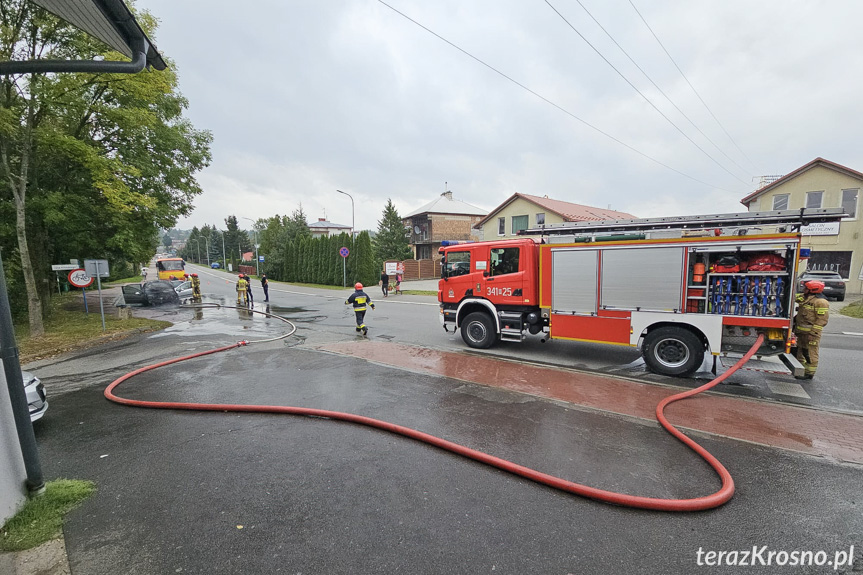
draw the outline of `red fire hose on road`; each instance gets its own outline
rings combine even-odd
[[[136,407],[204,411],[275,413],[310,416],[339,420],[365,425],[418,440],[560,490],[601,501],[629,507],[666,511],[697,511],[715,508],[727,502],[734,495],[734,483],[730,474],[722,464],[705,449],[671,425],[662,412],[670,404],[708,390],[727,378],[753,356],[764,340],[761,334],[755,343],[742,359],[721,375],[700,387],[667,397],[656,406],[656,419],[671,434],[701,456],[721,477],[722,487],[712,495],[688,499],[666,499],[636,496],[598,489],[546,474],[420,431],[360,415],[319,409],[283,406],[185,403],[134,400],[119,397],[112,392],[119,385],[137,375],[163,366],[248,345],[246,341],[158,363],[141,368],[122,376],[111,383],[104,392],[105,397],[113,402]]]

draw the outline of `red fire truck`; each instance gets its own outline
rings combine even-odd
[[[749,349],[761,332],[766,336],[758,355],[779,355],[792,370],[802,372],[802,366],[789,354],[796,279],[803,226],[816,222],[838,221],[845,214],[841,208],[798,210],[554,224],[524,231],[523,238],[442,246],[442,278],[439,282],[440,320],[445,330],[459,331],[468,347],[487,348],[499,342],[522,342],[530,333],[542,337],[639,347],[649,370],[665,375],[690,375],[702,365],[705,354],[742,353]]]

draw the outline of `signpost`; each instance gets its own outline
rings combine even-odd
[[[104,308],[102,299],[101,284],[101,277],[109,277],[110,274],[107,260],[85,260],[85,274],[91,278],[95,277],[97,279],[97,283],[99,294],[101,318],[103,331],[106,331],[104,315]]]
[[[93,284],[94,278],[88,275],[84,269],[76,268],[68,272],[67,281],[73,286],[82,288],[83,300],[84,300],[85,314],[89,314],[86,293],[86,288]]]
[[[340,256],[343,258],[343,287],[346,287],[346,259],[350,253],[348,247],[341,247],[339,251]]]

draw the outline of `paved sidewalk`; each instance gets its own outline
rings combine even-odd
[[[391,343],[365,341],[325,344],[318,349],[338,354],[362,358],[379,364],[407,369],[564,401],[586,407],[644,419],[655,420],[655,407],[663,398],[684,390],[650,385],[624,379],[560,369],[552,369],[513,362],[505,364],[498,358],[487,358],[471,354],[440,351]],[[863,464],[863,417],[713,394],[708,392],[670,405],[665,411],[669,421],[676,426],[741,440],[859,464]]]

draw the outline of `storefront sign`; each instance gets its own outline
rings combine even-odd
[[[840,230],[840,222],[814,222],[802,227],[802,236],[823,236],[838,235]]]

